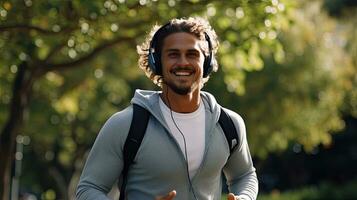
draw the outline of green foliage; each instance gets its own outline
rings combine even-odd
[[[339,1],[335,0],[324,0],[324,7],[328,13],[339,21],[341,27],[346,30],[344,34],[345,39],[340,41],[341,43],[345,43],[345,47],[346,51],[351,57],[351,61],[353,68],[347,73],[351,73],[349,87],[349,91],[346,96],[345,101],[343,108],[343,112],[354,117],[357,117],[357,73],[357,57],[354,55],[357,55],[357,31],[356,29],[357,21],[355,20],[357,16],[357,5],[356,1],[348,0],[343,0]]]
[[[282,49],[276,50],[281,46],[277,37],[282,30],[288,29],[290,22],[288,15],[289,9],[293,7],[290,1],[263,1],[259,2],[243,1],[235,7],[231,6],[229,8],[225,8],[227,4],[223,1],[216,4],[208,5],[207,14],[213,18],[212,23],[221,39],[221,45],[219,53],[219,57],[222,69],[225,73],[224,80],[229,91],[242,95],[245,91],[244,85],[245,71],[257,71],[262,69],[264,65],[261,57],[263,48],[267,49],[271,49],[278,63],[283,60]],[[222,10],[226,12],[217,12]]]
[[[356,199],[357,197],[356,186],[357,188],[357,184],[356,180],[351,182],[337,185],[332,183],[323,183],[317,186],[308,186],[303,188],[290,191],[283,192],[281,193],[277,191],[273,191],[270,195],[263,194],[258,196],[258,200],[318,200],[333,199],[337,200]]]
[[[284,49],[284,60],[276,59],[276,55],[269,53],[263,47],[261,50],[265,67],[259,71],[253,71],[245,75],[245,87],[246,94],[239,97],[233,94],[228,94],[219,88],[219,82],[223,78],[221,74],[212,78],[212,82],[208,83],[209,89],[220,98],[219,101],[241,114],[246,122],[248,137],[253,154],[263,158],[270,152],[285,150],[291,143],[298,143],[303,145],[306,151],[311,152],[315,146],[320,144],[327,145],[331,142],[331,133],[344,129],[344,124],[340,111],[344,105],[346,96],[351,95],[351,88],[357,70],[351,62],[352,57],[346,51],[345,47],[334,38],[342,38],[342,33],[346,33],[349,29],[341,29],[339,24],[321,13],[320,3],[316,2],[303,4],[301,10],[295,10],[291,13],[294,24],[288,29],[280,33],[279,38],[281,45],[278,49]],[[230,73],[241,73],[231,69]],[[234,83],[238,85],[239,81]]]

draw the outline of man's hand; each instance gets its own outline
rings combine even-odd
[[[168,195],[156,197],[155,200],[170,200],[174,199],[176,195],[176,191],[174,190],[172,190],[172,191],[167,194]]]
[[[239,197],[234,195],[233,193],[229,193],[227,196],[227,200],[239,200]]]

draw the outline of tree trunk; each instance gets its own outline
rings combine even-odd
[[[1,180],[0,193],[0,197],[4,200],[8,200],[10,196],[11,173],[14,156],[14,152],[16,141],[16,137],[18,134],[23,122],[24,111],[29,102],[30,97],[34,80],[33,74],[27,65],[26,60],[19,65],[19,69],[16,75],[13,86],[12,91],[12,96],[10,108],[8,118],[1,131],[0,140],[0,176]]]
[[[59,194],[56,195],[56,199],[67,200],[68,200],[68,193],[67,186],[68,184],[65,179],[63,175],[59,171],[56,167],[50,166],[48,172],[52,177],[55,181]]]

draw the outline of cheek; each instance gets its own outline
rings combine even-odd
[[[170,69],[168,69],[169,67],[167,66],[171,65],[166,61],[162,61],[161,64],[162,69],[163,73],[164,73]]]
[[[165,68],[165,67],[168,68],[172,67],[177,61],[173,59],[165,59],[163,60],[162,61],[162,67]]]

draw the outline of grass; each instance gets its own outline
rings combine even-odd
[[[342,184],[330,183],[326,182],[319,185],[313,186],[307,186],[302,188],[294,189],[282,192],[275,190],[268,194],[259,194],[257,200],[324,200],[328,199],[341,200],[348,200],[357,199],[357,180],[356,180]],[[226,194],[223,194],[221,199],[226,200]]]

